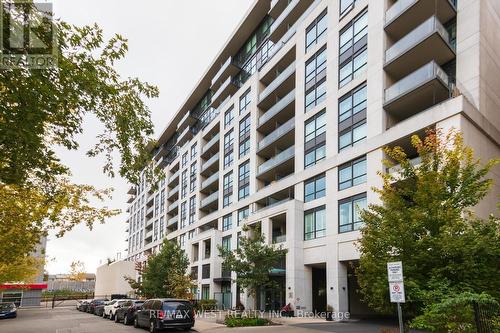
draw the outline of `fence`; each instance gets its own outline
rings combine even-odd
[[[500,331],[500,307],[496,304],[481,304],[477,302],[473,302],[474,317],[476,329],[476,333],[491,333]]]

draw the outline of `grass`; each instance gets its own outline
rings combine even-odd
[[[247,317],[227,316],[225,319],[224,324],[228,327],[236,327],[257,326],[266,326],[271,324],[270,320],[266,319],[267,318]]]

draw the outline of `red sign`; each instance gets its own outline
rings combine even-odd
[[[37,283],[33,284],[2,284],[0,285],[0,289],[31,289],[29,290],[36,289],[45,289],[49,286],[45,283]]]

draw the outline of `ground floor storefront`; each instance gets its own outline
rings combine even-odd
[[[4,284],[0,285],[0,302],[10,302],[15,303],[17,307],[40,306],[42,295],[42,290],[47,288],[47,284],[41,283],[35,284]]]

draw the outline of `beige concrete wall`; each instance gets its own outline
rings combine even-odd
[[[95,293],[96,296],[101,296],[115,294],[130,294],[133,290],[123,276],[129,276],[135,278],[136,274],[134,262],[128,261],[119,261],[108,265],[106,264],[98,267],[96,272]]]

